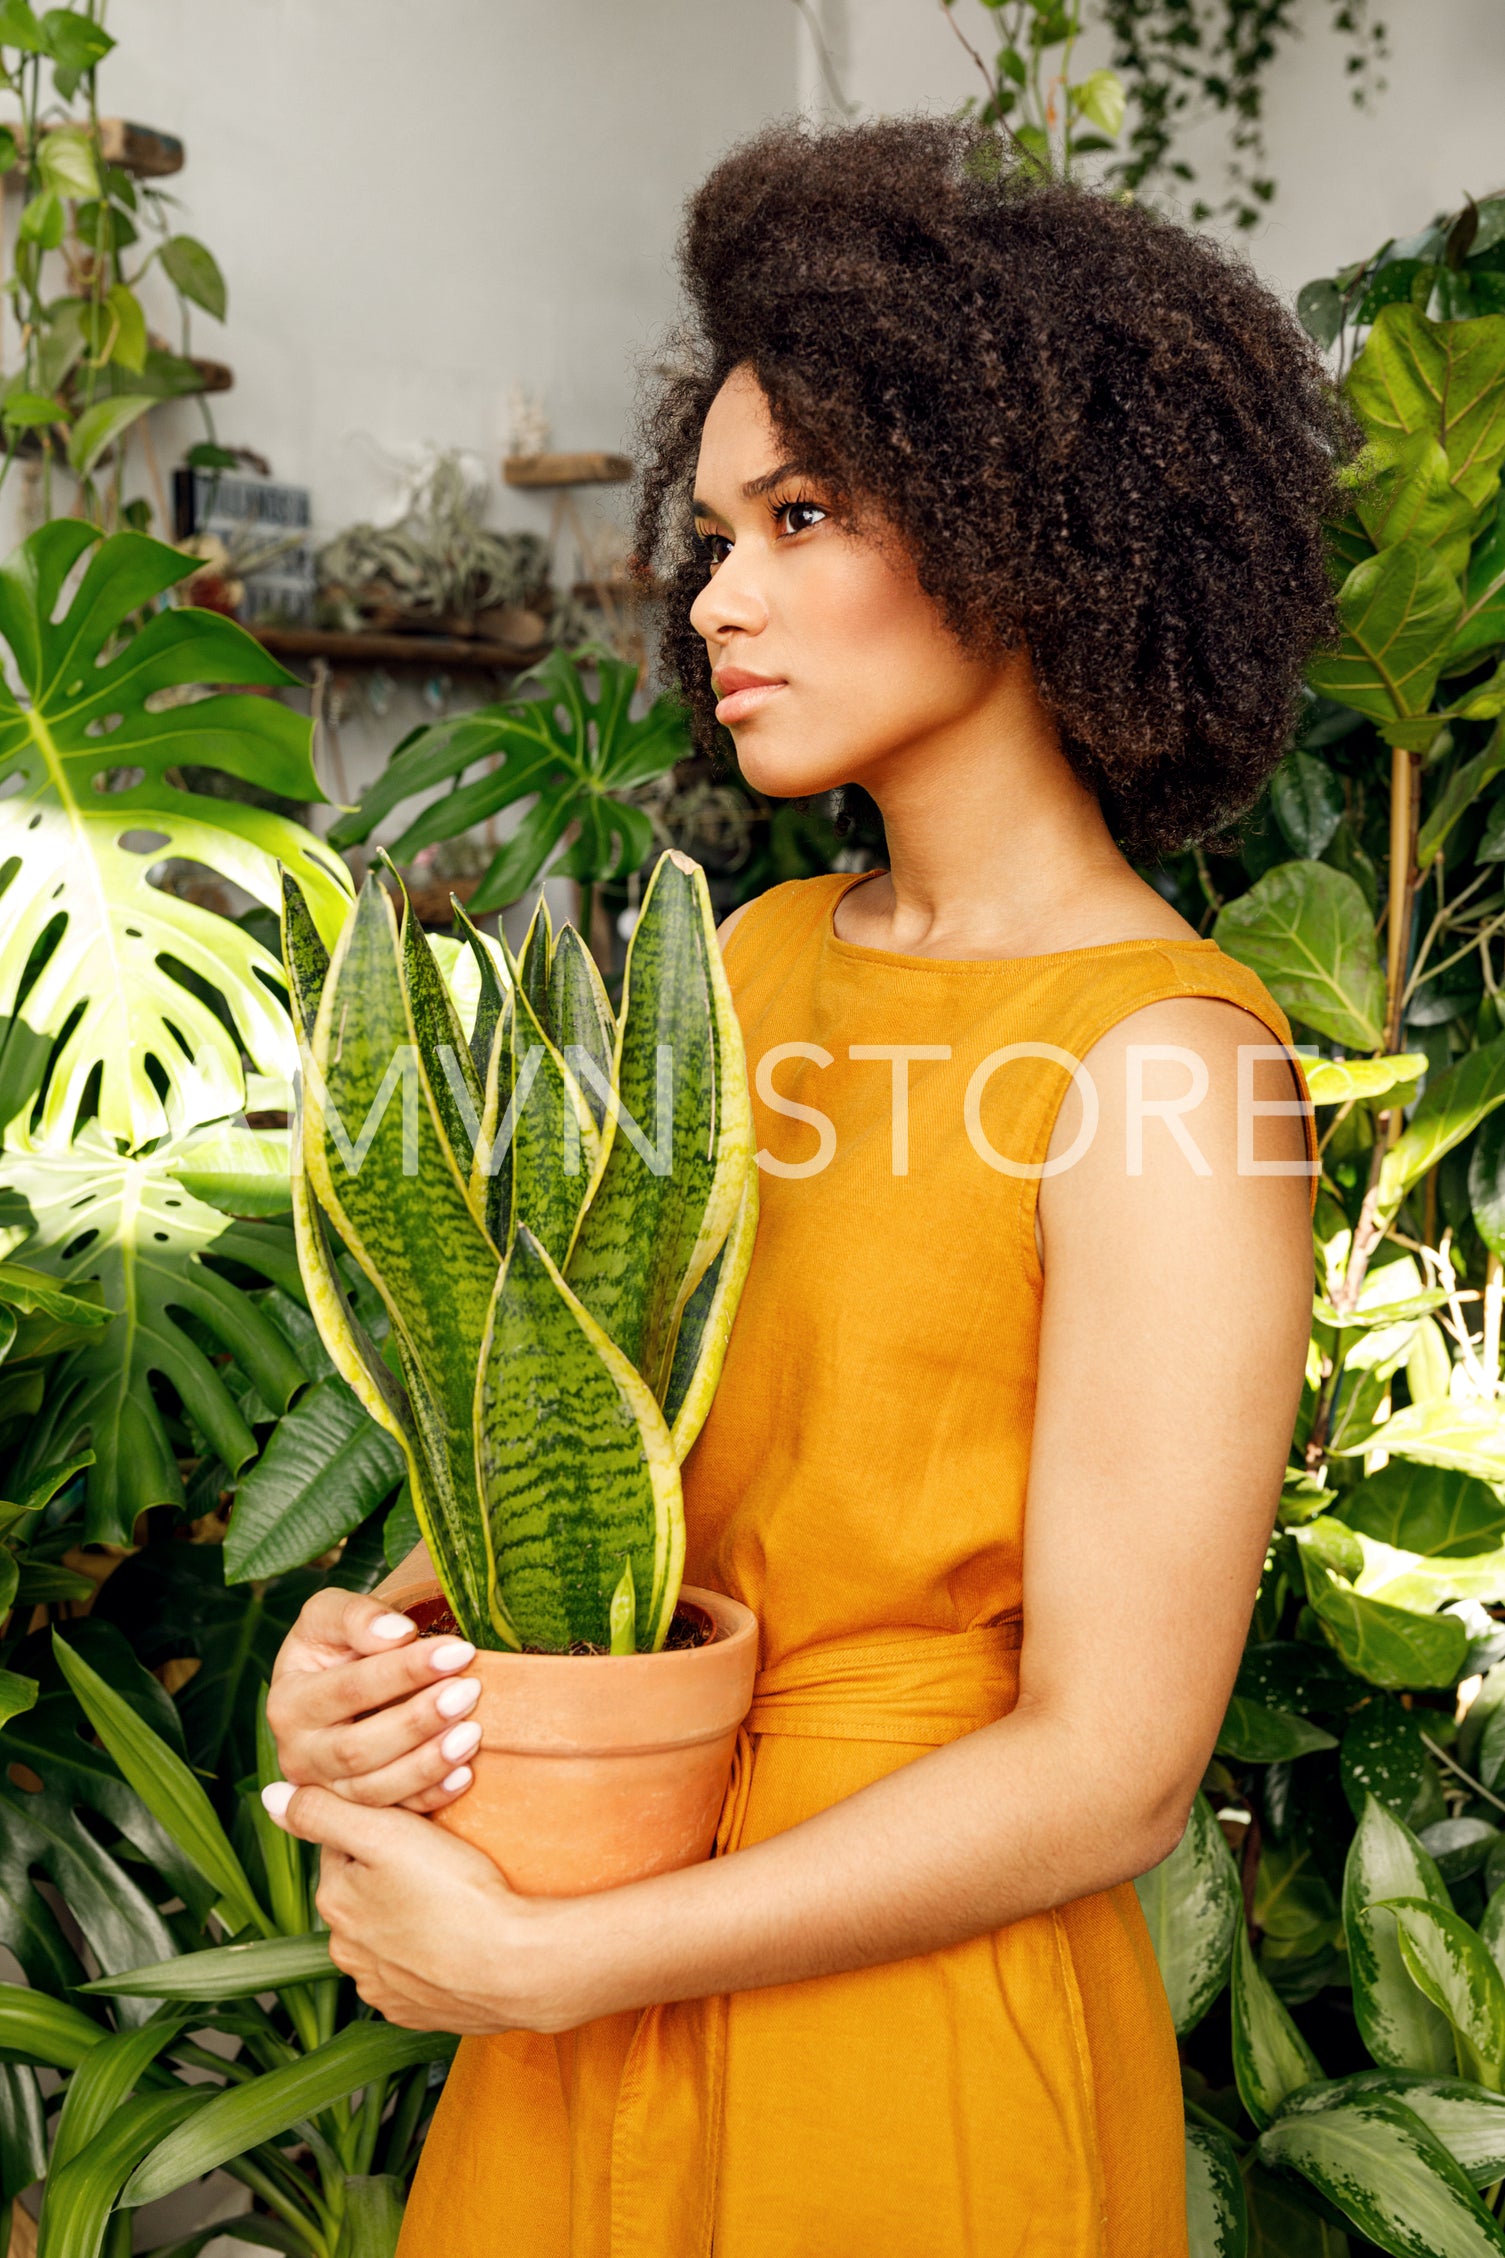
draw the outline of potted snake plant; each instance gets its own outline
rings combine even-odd
[[[539,910],[516,962],[454,907],[479,995],[469,1033],[411,905],[372,870],[330,958],[291,874],[284,875],[283,953],[302,1066],[292,1192],[299,1259],[311,1309],[333,1363],[403,1451],[423,1544],[384,1589],[426,1629],[454,1629],[477,1646],[482,1735],[472,1788],[438,1819],[487,1851],[517,1888],[558,1895],[603,1887],[707,1855],[755,1669],[757,1628],[748,1610],[719,1594],[681,1588],[685,1540],[679,1468],[709,1410],[755,1237],[757,1198],[745,1064],[702,871],[671,852],[653,870],[629,948],[619,1021],[578,933]],[[331,1256],[330,1224],[383,1298],[398,1370],[391,1370],[353,1314]]]

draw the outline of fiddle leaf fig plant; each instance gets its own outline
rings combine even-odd
[[[619,1023],[579,936],[567,925],[556,939],[541,907],[516,965],[457,911],[478,971],[473,1025],[465,1030],[430,945],[404,897],[400,921],[380,876],[371,874],[328,960],[293,874],[285,876],[284,959],[302,1046],[300,1125],[294,1141],[294,1221],[308,1301],[335,1367],[404,1453],[417,1520],[462,1633],[484,1647],[635,1652],[663,1647],[679,1592],[684,1543],[679,1466],[706,1418],[756,1232],[756,1183],[744,1058],[701,869],[670,852],[652,872],[628,953]],[[355,1320],[330,1257],[329,1223],[374,1285],[389,1315],[400,1380]]]
[[[133,1150],[159,1136],[233,1114],[247,1103],[246,1056],[259,1074],[289,1083],[297,1061],[276,959],[243,927],[152,882],[153,867],[165,856],[185,857],[220,872],[273,910],[280,904],[279,864],[296,874],[315,924],[332,940],[347,909],[351,881],[340,859],[305,829],[267,809],[187,791],[174,764],[214,766],[296,800],[322,800],[309,755],[310,723],[271,697],[234,695],[233,685],[266,689],[295,681],[246,631],[214,612],[155,608],[195,561],[134,532],[102,537],[81,520],[58,520],[43,526],[0,566],[0,632],[15,679],[0,685],[0,1010],[56,1046],[35,1125],[10,1124],[9,1143],[67,1145],[87,1094],[96,1087],[98,1128]]]

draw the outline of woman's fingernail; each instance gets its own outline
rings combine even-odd
[[[431,1667],[437,1672],[444,1674],[452,1673],[466,1667],[475,1656],[476,1648],[466,1641],[450,1641],[436,1647],[430,1656]]]
[[[372,1634],[384,1640],[395,1641],[405,1636],[415,1628],[412,1620],[403,1614],[390,1612],[377,1617],[371,1625]]]
[[[479,1745],[482,1737],[482,1729],[479,1721],[469,1720],[453,1728],[440,1742],[441,1752],[445,1758],[453,1762],[469,1757]]]
[[[472,1783],[473,1774],[470,1766],[462,1765],[448,1775],[441,1784],[443,1789],[450,1793],[458,1793]]]
[[[295,1784],[280,1779],[261,1788],[261,1799],[268,1814],[275,1822],[282,1824],[296,1790]]]
[[[436,1697],[436,1707],[440,1715],[449,1718],[461,1717],[474,1707],[481,1694],[480,1682],[475,1679],[461,1679],[447,1684]]]

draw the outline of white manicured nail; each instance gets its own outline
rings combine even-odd
[[[296,1789],[293,1783],[280,1780],[268,1784],[261,1789],[261,1799],[268,1814],[279,1825],[284,1819]]]
[[[437,1673],[450,1674],[466,1667],[475,1656],[476,1649],[472,1644],[462,1641],[451,1641],[436,1647],[430,1656],[430,1665]]]
[[[469,1720],[453,1728],[440,1742],[441,1753],[452,1763],[469,1757],[479,1745],[482,1737],[482,1729],[479,1721]]]
[[[464,1679],[450,1682],[442,1688],[436,1699],[436,1707],[439,1714],[449,1719],[463,1716],[474,1707],[481,1694],[480,1681],[473,1679]]]
[[[450,1793],[458,1793],[470,1785],[473,1777],[472,1769],[468,1766],[462,1765],[448,1775],[441,1784],[444,1790]]]
[[[392,1612],[379,1616],[371,1625],[372,1634],[381,1639],[394,1642],[404,1637],[415,1628],[411,1620],[404,1614]]]

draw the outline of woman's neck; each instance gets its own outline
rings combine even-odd
[[[983,959],[1025,956],[1140,937],[1196,938],[1194,929],[1133,870],[1111,838],[1096,798],[1071,769],[1025,661],[1006,667],[976,709],[939,731],[892,751],[859,779],[881,809],[888,844],[888,874],[852,890],[840,904],[836,923],[843,939],[900,953]]]

